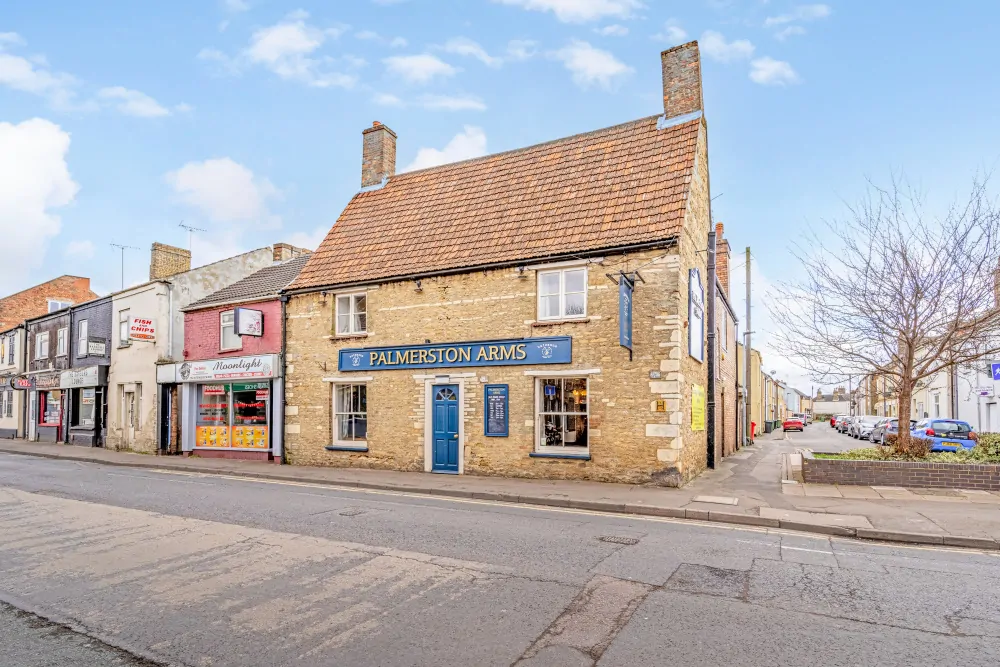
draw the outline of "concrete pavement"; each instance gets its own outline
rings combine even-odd
[[[816,423],[801,433],[773,433],[758,439],[755,447],[747,448],[724,460],[716,470],[707,471],[682,489],[587,482],[444,475],[355,469],[280,466],[270,463],[216,459],[160,457],[87,448],[20,441],[0,441],[0,452],[23,454],[123,466],[250,477],[469,498],[776,527],[849,536],[860,533],[873,539],[1000,549],[1000,494],[989,494],[964,504],[941,501],[942,495],[868,498],[861,491],[844,493],[836,490],[782,484],[782,457],[803,446],[820,451],[840,451],[860,446],[858,442],[836,433],[824,423]]]
[[[345,490],[327,485],[100,466],[86,463],[0,455],[0,598],[19,601],[41,614],[69,620],[90,636],[169,664],[253,667],[258,665],[447,666],[492,665],[771,665],[775,664],[994,665],[1000,657],[1000,606],[994,593],[1000,577],[1000,556],[994,552],[883,545],[776,530],[372,490]],[[0,642],[0,665],[11,647]]]

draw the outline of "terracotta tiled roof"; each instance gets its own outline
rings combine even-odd
[[[295,279],[309,258],[307,254],[279,264],[266,267],[191,304],[181,310],[188,311],[226,304],[278,296],[280,291],[289,285]]]
[[[681,229],[695,158],[700,119],[693,120],[658,130],[655,116],[514,151],[390,177],[383,188],[357,193],[289,289],[337,286],[478,266],[520,261],[660,241],[676,236]]]

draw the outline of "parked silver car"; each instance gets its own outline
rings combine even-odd
[[[874,443],[885,445],[887,436],[898,435],[898,426],[899,422],[898,418],[883,418],[873,431],[869,439]],[[916,420],[910,420],[910,431],[916,426]]]
[[[856,439],[861,439],[865,440],[870,439],[872,433],[876,426],[883,418],[875,415],[856,416],[850,425],[848,434]]]
[[[846,415],[841,418],[838,418],[837,425],[837,431],[840,433],[847,434],[850,426],[855,418],[852,416]]]

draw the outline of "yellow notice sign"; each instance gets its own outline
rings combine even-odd
[[[691,391],[691,431],[704,431],[706,428],[706,395],[704,386],[693,384]]]

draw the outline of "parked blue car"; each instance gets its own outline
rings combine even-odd
[[[956,452],[959,448],[972,449],[975,445],[974,434],[969,424],[965,421],[942,419],[925,419],[918,422],[911,432],[911,436],[926,438],[932,441],[931,451],[943,451]]]

